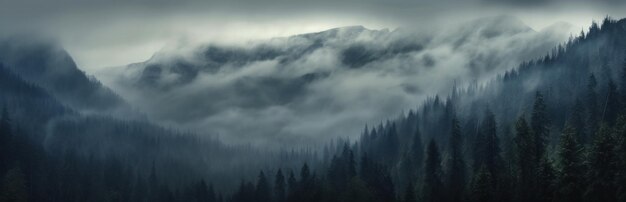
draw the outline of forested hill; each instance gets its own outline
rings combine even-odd
[[[128,121],[100,115],[84,115],[76,112],[47,85],[17,72],[16,67],[0,68],[0,100],[4,106],[0,119],[0,201],[208,201],[257,202],[360,201],[447,201],[589,201],[626,201],[626,31],[626,20],[615,21],[607,18],[600,24],[594,23],[588,31],[556,48],[543,58],[524,63],[487,83],[460,85],[447,96],[435,96],[400,118],[366,128],[358,141],[337,140],[327,145],[320,156],[310,151],[278,153],[264,152],[246,147],[228,147],[217,141],[195,138],[186,133],[160,127],[144,121]],[[259,173],[257,178],[250,177],[250,172]],[[232,190],[227,188],[238,183],[239,187]]]
[[[73,60],[66,50],[52,40],[41,37],[28,36],[16,36],[0,39],[0,62],[8,69],[26,81],[39,86],[46,90],[54,97],[69,107],[81,112],[100,113],[115,115],[119,117],[141,117],[138,113],[132,110],[130,106],[120,97],[108,88],[104,86],[96,79],[88,76],[78,68]]]
[[[276,200],[286,196],[288,201],[520,201],[626,201],[626,59],[626,20],[612,20],[606,17],[601,24],[593,23],[589,30],[559,46],[544,57],[524,63],[484,84],[475,83],[454,89],[451,95],[443,97],[435,96],[397,120],[390,120],[373,127],[366,127],[358,142],[338,141],[326,147],[324,157],[327,167],[312,178],[306,164],[301,171],[301,178],[290,184],[286,195],[281,188],[273,193]],[[259,200],[251,184],[242,183],[239,191],[234,194],[233,201],[250,201]],[[261,189],[266,175],[261,174],[255,191]],[[276,175],[276,182],[284,182],[281,173]]]
[[[158,177],[159,194],[167,194],[167,189],[161,193],[160,187],[186,187],[189,183],[208,179],[220,185],[215,188],[220,190],[234,187],[237,182],[231,179],[250,176],[265,165],[280,165],[291,167],[304,161],[313,161],[311,153],[298,151],[289,153],[267,152],[250,147],[225,145],[214,137],[163,127],[146,120],[130,109],[129,105],[107,88],[77,69],[73,61],[64,50],[48,42],[16,40],[0,41],[0,150],[0,188],[0,201],[13,201],[12,198],[24,193],[30,201],[118,201],[130,198],[131,191],[126,185],[146,181],[150,173]],[[105,182],[104,176],[115,180]],[[152,194],[156,195],[157,190],[152,190]],[[292,162],[284,159],[297,159]],[[135,186],[148,189],[143,185]],[[92,178],[84,176],[100,176]]]

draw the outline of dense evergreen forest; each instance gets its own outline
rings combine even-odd
[[[227,146],[214,139],[200,139],[191,134],[157,126],[146,120],[121,120],[113,115],[87,115],[76,111],[53,91],[40,85],[46,85],[5,67],[0,67],[0,103],[3,107],[0,119],[0,201],[207,201],[258,202],[359,201],[482,201],[626,201],[626,19],[617,21],[606,17],[601,24],[593,23],[589,30],[559,46],[543,58],[525,63],[486,83],[456,87],[446,98],[435,96],[425,101],[419,108],[375,126],[366,127],[358,141],[340,139],[331,142],[318,152],[306,150],[283,152],[260,151],[252,148]],[[233,162],[233,158],[243,158],[245,162]]]

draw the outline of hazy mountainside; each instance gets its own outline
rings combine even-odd
[[[0,40],[0,63],[28,82],[41,86],[53,96],[64,104],[80,112],[89,112],[113,114],[123,114],[126,118],[134,113],[126,102],[115,93],[95,79],[89,77],[77,67],[70,55],[59,45],[50,40],[37,37],[19,36],[15,36]]]
[[[320,32],[246,43],[242,45],[227,45],[213,44],[165,49],[144,62],[129,65],[123,68],[106,70],[108,75],[98,74],[102,79],[131,103],[135,103],[152,118],[185,127],[217,133],[226,140],[277,146],[281,143],[309,143],[358,133],[357,129],[365,123],[373,123],[384,117],[392,117],[404,110],[413,107],[429,95],[449,91],[455,80],[462,82],[486,79],[513,67],[523,61],[539,57],[557,44],[567,39],[571,31],[565,24],[558,24],[540,31],[535,31],[513,17],[500,16],[467,22],[455,28],[441,29],[422,28],[418,30],[402,29],[392,31],[384,30],[372,30],[359,26],[338,28]]]
[[[258,169],[270,165],[296,166],[304,161],[314,162],[312,152],[301,150],[288,152],[268,151],[250,147],[226,145],[209,134],[202,134],[179,131],[159,126],[143,118],[118,96],[94,79],[88,77],[74,65],[72,58],[61,48],[35,38],[32,43],[25,39],[2,41],[0,60],[0,105],[6,112],[12,129],[38,148],[45,150],[45,155],[57,160],[69,155],[79,159],[91,159],[98,161],[113,158],[124,166],[145,174],[154,166],[158,168],[157,172],[163,183],[179,185],[201,178],[207,178],[220,183],[219,189],[233,188],[236,184],[230,179],[254,175]]]
[[[286,151],[267,151],[250,146],[227,146],[218,140],[162,127],[144,120],[124,120],[98,113],[79,113],[75,106],[55,97],[69,92],[55,92],[34,80],[23,79],[18,66],[0,68],[0,106],[5,106],[0,117],[0,162],[0,174],[3,178],[0,188],[0,200],[25,195],[36,201],[275,201],[280,202],[339,201],[621,201],[626,198],[626,151],[626,20],[606,19],[599,25],[594,23],[588,32],[557,46],[545,57],[521,63],[486,82],[452,85],[446,96],[432,96],[414,110],[380,124],[367,127],[356,142],[338,138],[318,152],[315,148]],[[262,56],[236,51],[209,60],[217,63],[225,57],[215,74],[220,74],[224,68],[238,70],[252,67],[229,66],[233,60],[250,61],[276,59],[299,51],[291,50],[279,54],[267,53]],[[389,67],[372,65],[386,59],[428,48],[412,48],[404,52],[392,48],[375,54],[377,59],[362,64],[338,66],[348,72]],[[348,40],[369,31],[361,27],[349,27],[295,37],[318,39]],[[199,69],[197,77],[187,84],[161,85],[141,80],[131,80],[136,88],[146,88],[144,92],[174,92],[208,74]],[[495,40],[500,33],[527,32],[527,29],[490,29],[471,27],[481,31],[479,35]],[[334,70],[306,80],[313,84],[346,72]],[[41,58],[37,53],[13,51],[15,58]],[[305,134],[315,126],[299,127]],[[246,74],[248,80],[259,72],[253,71]],[[351,51],[376,49],[376,45]],[[510,27],[512,20],[506,19],[501,22]],[[214,100],[229,99],[218,95]],[[179,66],[161,66],[165,69]],[[30,53],[22,57],[17,53]],[[235,124],[246,126],[244,121]]]
[[[451,165],[456,151],[465,160],[460,169],[466,174],[465,183],[473,183],[468,176],[477,175],[483,162],[488,167],[491,176],[510,177],[499,182],[499,186],[524,186],[515,175],[519,170],[520,153],[532,153],[529,147],[524,149],[519,135],[523,133],[520,125],[528,124],[529,130],[539,137],[533,141],[545,150],[545,154],[540,153],[538,159],[546,158],[551,169],[560,169],[559,156],[562,149],[563,134],[573,133],[578,143],[586,146],[585,152],[592,154],[601,136],[609,130],[616,143],[622,145],[624,120],[617,118],[624,115],[626,106],[626,54],[626,20],[614,20],[606,19],[599,25],[594,23],[587,33],[558,46],[543,58],[524,63],[484,84],[475,83],[465,87],[457,87],[447,96],[433,96],[415,110],[410,111],[398,119],[365,129],[360,140],[351,146],[356,158],[366,154],[389,167],[397,187],[402,191],[411,182],[423,183],[416,186],[430,186],[422,177],[429,175],[424,170],[427,143],[432,140],[441,152],[440,165]],[[515,197],[515,191],[505,187],[491,189],[493,197]],[[620,185],[607,182],[606,189]],[[608,161],[622,161],[617,159],[604,159]],[[452,136],[459,133],[461,139]],[[440,175],[442,180],[447,180],[444,175]],[[590,187],[592,194],[596,187]],[[566,124],[570,125],[571,129],[566,129]],[[521,124],[522,119],[529,121]]]

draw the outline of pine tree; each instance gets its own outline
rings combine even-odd
[[[260,202],[270,202],[271,200],[271,195],[270,186],[265,175],[263,171],[260,171],[258,178],[258,179],[255,190],[255,201]]]
[[[402,162],[402,171],[406,179],[401,179],[406,181],[401,183],[407,186],[409,182],[415,182],[419,179],[421,171],[423,166],[421,166],[424,161],[424,151],[423,144],[421,140],[421,135],[418,128],[416,129],[411,141],[410,146],[407,152],[404,156],[404,160]]]
[[[537,196],[537,202],[551,202],[554,195],[556,175],[552,163],[546,158],[542,158],[539,165],[537,175],[537,187],[538,191]]]
[[[603,113],[601,121],[606,123],[610,126],[614,125],[620,110],[620,103],[619,99],[620,97],[617,88],[612,79],[609,78],[609,80],[607,86],[607,94],[605,100],[604,106],[602,114]]]
[[[518,190],[519,196],[521,201],[529,201],[533,200],[532,194],[537,192],[534,191],[535,187],[536,179],[536,170],[538,166],[534,160],[536,156],[534,138],[523,114],[517,121],[515,129],[516,129],[515,144],[517,153],[516,157],[517,161],[518,177]]]
[[[472,201],[477,202],[490,202],[495,201],[494,181],[493,180],[490,173],[487,168],[483,165],[478,169],[473,178],[470,190],[470,197]]]
[[[0,118],[0,163],[0,174],[4,173],[10,168],[11,160],[10,148],[11,144],[10,142],[12,138],[12,133],[11,122],[6,106],[4,106],[2,110],[2,115]]]
[[[589,170],[587,175],[590,184],[585,194],[585,198],[589,201],[615,201],[615,193],[616,187],[614,183],[616,168],[615,170],[616,159],[614,151],[615,147],[614,143],[614,139],[608,126],[602,125],[594,138],[594,143],[589,154]]]
[[[452,125],[451,134],[449,142],[449,158],[448,160],[446,174],[448,196],[448,201],[455,202],[459,202],[463,200],[463,194],[465,186],[466,180],[465,162],[463,157],[462,150],[463,140],[462,140],[459,122],[456,118],[452,118]]]
[[[241,181],[240,185],[236,192],[234,193],[231,201],[234,202],[245,202],[256,201],[255,198],[255,186],[251,182],[247,182]]]
[[[398,154],[399,150],[397,149],[399,148],[398,137],[397,131],[395,123],[392,123],[386,136],[385,145],[385,152],[386,150],[385,157],[385,163],[390,164],[396,161]]]
[[[422,201],[429,202],[437,202],[443,200],[442,194],[443,190],[443,186],[441,178],[442,174],[441,163],[441,159],[438,147],[434,140],[432,138],[428,145],[427,150],[424,168],[424,180],[422,190]]]
[[[586,102],[587,110],[587,127],[586,138],[585,142],[590,142],[592,138],[590,136],[596,133],[599,125],[598,114],[599,109],[598,108],[598,97],[596,89],[597,85],[597,82],[594,74],[591,74],[588,79],[587,92]]]
[[[587,139],[585,133],[586,133],[585,129],[587,124],[584,117],[585,117],[584,106],[582,102],[578,99],[576,99],[574,105],[572,114],[569,119],[570,126],[575,130],[576,138],[578,143],[582,145],[584,145],[585,144]]]
[[[274,198],[276,202],[284,202],[285,200],[286,188],[285,179],[281,169],[279,169],[276,174],[274,185]]]
[[[616,196],[618,201],[626,201],[626,168],[626,151],[626,116],[623,115],[618,118],[616,125],[616,140],[617,144],[616,151],[617,164],[616,165],[617,169],[616,178],[617,192]]]
[[[482,146],[482,155],[483,161],[478,164],[479,165],[484,164],[490,173],[495,182],[498,182],[496,174],[498,174],[502,163],[501,155],[500,154],[501,150],[499,144],[499,139],[497,135],[497,131],[495,117],[491,111],[487,110],[485,113],[485,117],[481,125],[481,132],[483,137]]]
[[[622,111],[619,112],[623,112],[623,110],[626,106],[626,57],[625,57],[623,62],[620,76],[620,86],[619,91],[621,96],[620,100],[622,104]]]
[[[287,201],[294,201],[295,197],[296,194],[299,186],[294,174],[292,170],[291,172],[290,170],[289,175],[287,182],[288,188]]]
[[[155,200],[158,198],[159,190],[160,192],[159,188],[160,186],[157,178],[156,171],[155,163],[153,160],[152,164],[151,171],[149,176],[148,183],[149,188],[148,193],[150,197],[150,200],[154,201]]]
[[[536,92],[535,101],[533,107],[533,111],[531,117],[531,128],[534,135],[535,151],[535,156],[536,154],[535,160],[538,161],[543,158],[545,154],[545,150],[549,133],[550,121],[547,114],[547,107],[544,100],[543,95],[538,91]]]
[[[561,136],[560,144],[558,153],[559,159],[559,164],[558,185],[555,200],[565,202],[582,202],[582,194],[584,190],[584,171],[582,163],[582,148],[577,139],[578,135],[575,129],[571,124],[567,124]]]

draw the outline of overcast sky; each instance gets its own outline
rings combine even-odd
[[[4,34],[20,32],[42,33],[58,38],[69,51],[82,69],[93,74],[101,67],[118,66],[146,60],[155,52],[166,46],[183,42],[206,42],[239,43],[253,39],[258,39],[324,30],[335,27],[353,25],[362,25],[371,29],[406,27],[419,27],[425,30],[437,25],[447,26],[466,19],[505,14],[516,16],[535,29],[540,29],[557,22],[567,22],[581,28],[588,26],[592,19],[598,20],[607,14],[619,18],[624,17],[625,10],[620,1],[600,0],[593,4],[583,0],[372,0],[322,0],[312,1],[276,0],[135,0],[0,0],[0,31]]]

